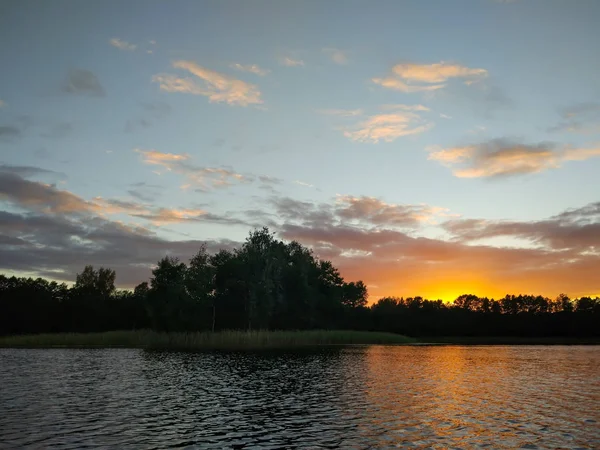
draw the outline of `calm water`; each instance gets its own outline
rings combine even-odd
[[[311,352],[205,354],[153,352],[137,350],[0,350],[0,448],[171,448],[178,447],[201,448],[489,448],[600,448],[600,347],[388,347],[375,346],[316,350]]]

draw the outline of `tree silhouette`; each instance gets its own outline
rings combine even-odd
[[[279,240],[266,228],[251,231],[242,246],[232,251],[221,250],[211,255],[203,245],[187,264],[172,256],[166,256],[157,262],[149,282],[141,282],[133,291],[115,290],[116,273],[112,269],[88,265],[76,275],[73,287],[41,279],[7,277],[0,274],[0,334],[55,332],[77,332],[145,328],[163,331],[177,331],[239,329],[348,329],[390,331],[415,336],[598,336],[600,332],[600,298],[583,297],[574,300],[562,293],[555,299],[531,295],[507,295],[497,300],[470,294],[462,294],[451,304],[418,296],[405,298],[383,297],[369,307],[367,286],[361,281],[346,282],[331,262],[317,258],[311,250],[294,241],[287,243]]]

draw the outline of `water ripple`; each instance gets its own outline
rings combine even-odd
[[[600,347],[393,347],[373,346],[270,353],[184,353],[135,350],[0,350],[0,449],[25,448],[79,449],[86,448],[183,448],[246,449],[323,448],[502,449],[600,449]]]

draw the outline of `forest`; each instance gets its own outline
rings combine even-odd
[[[361,281],[346,282],[331,262],[319,259],[309,249],[294,241],[288,243],[278,240],[267,228],[251,231],[244,244],[232,251],[223,250],[210,255],[203,246],[187,264],[170,255],[161,259],[152,271],[150,282],[143,282],[130,291],[115,289],[116,273],[109,268],[87,266],[78,274],[72,286],[43,279],[8,277],[0,274],[0,335],[149,329],[157,331],[298,330],[336,329],[391,332],[411,336],[600,336],[600,298],[571,299],[562,293],[555,299],[530,295],[508,295],[498,300],[466,294],[449,303],[417,297],[402,298],[384,297],[368,307],[367,286]]]

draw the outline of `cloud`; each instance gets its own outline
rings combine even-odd
[[[151,115],[156,118],[162,118],[168,115],[171,111],[171,107],[168,103],[160,101],[153,102],[142,102],[141,106],[145,111]]]
[[[214,188],[227,187],[235,183],[251,181],[250,177],[245,176],[228,169],[197,166],[192,163],[189,155],[184,155],[167,153],[163,153],[156,150],[147,150],[135,149],[135,151],[141,154],[143,159],[144,163],[152,165],[159,165],[170,171],[177,173],[184,176],[189,184],[196,186],[199,190],[210,190]]]
[[[104,89],[94,73],[88,70],[82,69],[71,69],[68,73],[65,81],[62,87],[63,92],[80,95],[86,95],[98,97],[103,97],[105,93]]]
[[[365,196],[337,195],[333,203],[323,203],[316,205],[312,203],[299,201],[288,197],[275,197],[271,201],[276,211],[276,216],[284,219],[286,224],[309,224],[313,226],[338,225],[342,224],[365,227],[386,228],[406,228],[415,229],[424,225],[435,224],[439,218],[446,218],[452,216],[447,209],[428,205],[396,204],[388,203],[378,198]]]
[[[91,205],[81,198],[67,191],[62,191],[51,185],[35,181],[26,180],[23,176],[29,176],[37,174],[30,170],[21,172],[5,171],[0,171],[0,200],[9,202],[18,207],[26,208],[26,209],[48,213],[70,213],[86,211],[92,209]]]
[[[403,104],[386,104],[379,107],[383,110],[400,110],[407,111],[426,112],[430,111],[430,108],[420,104],[409,105]]]
[[[297,67],[304,66],[305,64],[303,60],[291,58],[292,57],[284,57],[279,59],[279,63],[284,66],[291,67]]]
[[[28,179],[35,176],[46,175],[64,176],[64,174],[31,166],[13,166],[1,165],[0,170],[0,200],[7,202],[20,209],[47,214],[88,214],[92,213],[102,215],[123,214],[140,214],[148,211],[148,207],[132,202],[96,197],[89,201],[68,191],[59,189],[54,185]]]
[[[131,132],[139,128],[149,128],[153,126],[156,121],[165,118],[171,111],[170,105],[164,102],[142,102],[140,105],[144,112],[142,117],[127,120],[125,127],[125,132]]]
[[[433,124],[429,122],[424,122],[419,115],[413,112],[395,112],[397,113],[381,114],[371,116],[366,120],[359,123],[353,127],[345,130],[343,135],[351,140],[358,142],[378,143],[379,141],[392,142],[400,137],[409,135],[422,133],[432,128]]]
[[[152,80],[159,84],[161,90],[168,92],[178,92],[206,96],[211,103],[218,103],[222,102],[230,105],[247,106],[251,104],[262,104],[261,93],[257,86],[225,75],[198,65],[191,61],[180,60],[173,63],[173,67],[179,69],[187,71],[197,78],[183,78],[170,74],[163,74],[155,75]],[[199,84],[199,79],[203,82]]]
[[[63,173],[54,171],[33,166],[17,166],[4,164],[0,164],[0,173],[11,173],[23,177],[29,177],[39,175],[55,175],[63,177],[67,176]]]
[[[1,99],[0,100],[0,108],[8,106],[7,105],[7,103]]]
[[[517,143],[506,139],[495,139],[479,144],[445,149],[436,147],[429,149],[430,153],[428,159],[437,161],[452,169],[455,176],[462,178],[503,177],[536,173],[561,167],[563,163],[570,161],[581,161],[591,158],[600,156],[600,148],[558,148],[556,144],[550,143],[528,144]]]
[[[375,285],[377,289],[370,289],[372,299],[382,295],[423,295],[433,298],[441,297],[449,300],[465,292],[472,292],[479,295],[503,296],[506,292],[541,293],[547,295],[556,295],[561,292],[568,292],[573,295],[597,292],[599,286],[595,274],[600,268],[600,257],[591,255],[567,255],[541,249],[502,248],[480,245],[470,245],[420,237],[412,237],[400,231],[380,230],[367,230],[356,227],[341,225],[319,227],[291,225],[285,225],[280,234],[287,239],[295,239],[306,245],[311,245],[317,254],[331,258],[344,277],[351,280],[362,279],[368,286]]]
[[[443,84],[429,85],[410,85],[396,78],[390,77],[383,78],[373,78],[372,82],[386,88],[399,91],[406,93],[422,92],[427,91],[433,91],[444,88],[446,86]]]
[[[365,196],[358,197],[348,196],[338,196],[336,203],[336,214],[346,220],[356,220],[373,225],[379,226],[383,225],[387,226],[414,227],[426,223],[435,223],[437,216],[449,214],[446,208],[434,207],[427,205],[407,205],[389,204],[377,198]]]
[[[373,299],[383,295],[420,295],[450,299],[464,292],[502,297],[507,292],[583,295],[600,290],[597,274],[600,270],[600,202],[564,211],[545,220],[530,222],[485,221],[464,219],[446,221],[441,225],[454,239],[450,241],[416,236],[423,225],[430,225],[449,215],[447,210],[426,205],[406,205],[389,203],[373,197],[344,195],[326,203],[315,203],[282,197],[270,198],[272,213],[256,210],[245,211],[246,220],[212,214],[197,208],[149,208],[148,212],[138,214],[151,223],[162,224],[185,221],[251,225],[270,224],[284,239],[294,239],[313,248],[318,256],[332,260],[347,280],[365,280]],[[101,209],[97,206],[83,213],[42,213],[46,208],[35,205],[22,213],[0,211],[0,271],[26,271],[70,281],[87,264],[111,267],[117,271],[117,284],[122,287],[130,287],[148,278],[153,264],[167,254],[188,260],[204,242],[197,240],[167,240],[145,227],[123,223],[99,216]],[[477,240],[499,236],[513,236],[531,241],[539,248],[512,248],[483,245]],[[84,203],[106,207],[108,211],[133,210],[141,206],[134,202],[96,198]],[[11,172],[29,176],[43,175],[44,169],[25,166],[10,166],[0,173]],[[208,240],[209,251],[237,246],[238,242]],[[132,188],[148,187],[137,182]],[[168,157],[156,160],[178,161]]]
[[[21,132],[19,128],[12,126],[0,126],[0,139],[9,139],[16,138],[21,136]]]
[[[158,225],[173,222],[181,222],[191,220],[196,220],[207,213],[203,210],[197,209],[182,209],[160,208],[158,210],[148,213],[137,214],[136,217],[147,219]]]
[[[350,110],[346,109],[326,109],[317,111],[321,114],[342,117],[353,117],[360,116],[364,113],[362,109],[354,109]]]
[[[434,91],[446,87],[446,82],[453,78],[461,78],[470,83],[484,78],[488,76],[488,72],[484,69],[476,68],[470,68],[456,64],[443,62],[428,64],[403,63],[395,65],[392,69],[392,74],[386,77],[380,78],[373,78],[372,82],[387,88],[407,93],[430,91]]]
[[[134,51],[137,47],[137,45],[129,43],[129,42],[122,40],[118,38],[112,38],[109,42],[111,45],[121,50],[128,51]]]
[[[559,114],[562,120],[556,125],[548,128],[548,132],[565,132],[586,134],[593,133],[600,133],[600,103],[594,102],[586,102],[559,109]]]
[[[314,185],[312,184],[297,180],[295,180],[294,183],[295,184],[305,187],[314,188]]]
[[[543,220],[526,222],[476,219],[456,219],[445,222],[443,226],[455,239],[461,242],[470,242],[499,237],[511,237],[520,239],[541,247],[557,251],[575,250],[580,253],[585,252],[597,253],[600,257],[600,202],[595,202],[582,207],[565,211],[553,217]]]
[[[348,58],[347,54],[343,51],[335,48],[325,48],[324,47],[323,52],[329,56],[333,62],[340,65],[344,65],[348,63]]]
[[[59,139],[64,138],[71,134],[73,130],[73,124],[66,122],[62,122],[52,126],[46,131],[40,134],[40,136],[48,138]]]
[[[239,244],[229,240],[167,240],[160,237],[150,230],[140,226],[130,225],[93,216],[54,216],[26,213],[20,214],[0,211],[0,270],[32,272],[55,279],[74,280],[76,274],[87,264],[110,267],[116,270],[118,287],[132,287],[142,281],[147,280],[155,263],[166,255],[175,255],[187,261],[195,254],[202,244],[206,243],[209,251],[214,252],[221,248],[231,249]]]
[[[248,225],[248,223],[235,218],[216,215],[200,209],[154,207],[147,204],[134,201],[118,199],[106,199],[99,196],[86,200],[70,192],[58,189],[53,185],[26,179],[33,176],[46,175],[62,175],[56,172],[29,166],[14,166],[0,165],[0,200],[9,202],[14,206],[21,209],[48,214],[75,215],[82,217],[91,215],[104,216],[123,214],[148,220],[155,224],[189,221],[201,221],[225,224],[243,224]],[[147,187],[151,185],[141,184]]]
[[[247,65],[243,65],[238,63],[234,63],[229,66],[234,69],[239,71],[252,73],[259,76],[266,76],[269,72],[270,74],[270,70],[261,68],[257,65],[255,64]]]
[[[436,298],[441,297],[449,300],[465,292],[472,292],[479,295],[503,296],[507,292],[540,293],[551,296],[566,291],[574,296],[597,292],[600,286],[595,275],[600,268],[600,204],[596,203],[574,210],[567,211],[545,221],[501,223],[464,219],[445,221],[442,226],[455,238],[451,241],[421,237],[413,234],[424,223],[431,223],[450,214],[446,210],[425,205],[389,205],[378,198],[340,196],[336,205],[315,204],[279,198],[276,205],[277,216],[284,222],[278,226],[279,234],[286,239],[294,239],[313,248],[318,256],[332,260],[346,279],[362,279],[370,286],[378,286],[370,291],[373,298],[383,295],[424,295]],[[496,247],[473,241],[477,239],[509,235],[525,238],[540,245],[538,248]]]
[[[151,184],[144,182],[130,184],[131,188],[127,192],[130,196],[144,202],[154,202],[159,197],[164,189],[165,188],[159,185]]]
[[[266,184],[280,184],[284,181],[281,178],[262,175],[258,177],[259,181]]]
[[[489,73],[484,69],[473,69],[456,64],[449,64],[442,62],[439,63],[426,65],[414,64],[398,64],[391,69],[395,75],[410,82],[433,83],[440,83],[445,82],[451,78],[479,78],[486,77]]]
[[[145,212],[138,214],[132,214],[136,217],[144,219],[149,221],[153,224],[158,226],[170,223],[195,222],[215,223],[225,225],[242,225],[246,227],[254,226],[247,221],[237,218],[210,213],[202,209],[190,208],[182,208],[178,209],[170,208],[159,208],[149,212]]]

